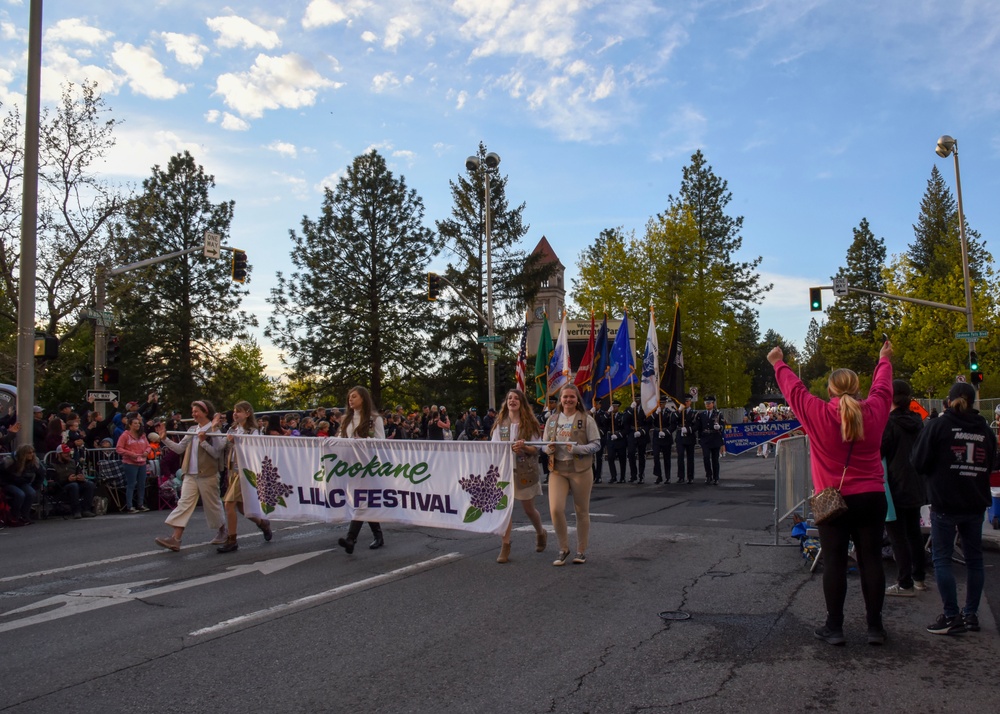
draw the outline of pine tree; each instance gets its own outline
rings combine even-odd
[[[450,219],[437,221],[437,230],[448,252],[456,257],[443,272],[447,279],[483,316],[487,316],[487,271],[485,229],[485,174],[490,172],[490,195],[489,200],[494,321],[496,333],[505,337],[505,354],[502,359],[512,364],[516,357],[517,339],[523,326],[526,307],[533,299],[543,280],[551,275],[553,266],[543,265],[537,256],[529,255],[520,245],[529,228],[523,221],[524,203],[511,209],[506,198],[507,177],[486,164],[487,147],[481,142],[478,148],[479,167],[459,176],[457,180],[449,182],[453,203]],[[447,380],[437,385],[441,390],[422,395],[424,399],[486,405],[488,401],[487,361],[484,349],[477,341],[478,336],[487,333],[487,325],[449,290],[443,292],[436,311],[440,318],[432,343],[438,346],[437,354],[438,364],[447,364]]]
[[[434,369],[438,365],[429,355],[427,334],[432,321],[431,305],[426,298],[426,267],[440,249],[440,240],[424,224],[424,203],[415,191],[407,187],[404,176],[395,177],[378,151],[373,150],[355,158],[333,190],[326,190],[318,219],[303,217],[301,232],[289,231],[292,244],[291,258],[296,270],[289,278],[278,273],[278,284],[267,301],[275,308],[265,332],[284,351],[282,362],[293,367],[293,379],[306,383],[315,380],[323,391],[316,397],[340,404],[350,387],[358,384],[368,387],[378,405],[387,384],[403,382],[409,375]]]
[[[822,361],[838,368],[849,368],[860,374],[869,374],[877,361],[882,342],[881,335],[887,328],[889,310],[885,298],[858,292],[850,292],[845,296],[840,297],[826,310],[827,320],[821,329],[819,342],[822,354]],[[862,218],[858,227],[853,230],[853,240],[846,254],[846,267],[839,268],[836,277],[846,278],[849,286],[873,292],[886,293],[886,285],[884,276],[886,253],[884,239],[874,237],[866,218]]]
[[[277,399],[277,380],[267,376],[261,348],[253,337],[235,343],[224,356],[215,362],[213,373],[205,389],[207,395],[218,408],[231,407],[240,400],[246,400],[252,405],[255,411],[274,409]]]
[[[111,330],[122,337],[121,388],[124,394],[142,394],[154,386],[160,390],[166,402],[182,408],[195,399],[203,396],[202,391],[211,376],[223,343],[246,336],[246,328],[257,321],[239,308],[247,290],[231,280],[230,259],[207,260],[199,249],[158,264],[129,271],[109,283],[109,304],[119,315],[119,327]],[[116,227],[115,253],[108,264],[118,266],[202,246],[206,230],[220,234],[225,245],[234,211],[234,201],[212,202],[210,195],[216,180],[186,151],[171,157],[165,170],[157,164],[142,185],[142,194],[128,203],[123,224]]]

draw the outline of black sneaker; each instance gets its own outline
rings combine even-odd
[[[967,631],[962,615],[957,615],[950,618],[941,613],[935,621],[927,627],[927,631],[932,634],[949,635],[963,633]]]
[[[869,627],[867,633],[867,641],[869,645],[883,645],[886,640],[887,634],[885,629],[880,627]]]
[[[965,627],[968,631],[975,632],[980,631],[980,627],[977,614],[973,613],[962,614],[962,619]]]
[[[819,639],[823,640],[832,645],[838,646],[842,646],[847,643],[842,630],[834,630],[825,626],[814,631],[814,636]]]

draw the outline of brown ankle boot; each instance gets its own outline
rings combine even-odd
[[[509,560],[509,556],[511,547],[511,543],[502,543],[501,551],[497,559],[497,563],[507,563]]]
[[[225,543],[217,548],[217,553],[228,553],[238,550],[237,535],[227,535]]]
[[[542,552],[545,550],[547,543],[547,531],[543,530],[536,534],[536,552]]]

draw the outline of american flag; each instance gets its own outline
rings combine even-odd
[[[528,324],[526,320],[522,333],[519,351],[516,364],[516,385],[517,389],[524,393],[526,389],[526,375],[527,365],[526,344],[528,328]]]

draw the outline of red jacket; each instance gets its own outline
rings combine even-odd
[[[845,495],[880,491],[884,491],[883,472],[880,450],[882,436],[890,411],[892,395],[892,365],[888,359],[881,359],[875,369],[871,388],[867,399],[860,401],[863,417],[864,439],[853,444],[842,441],[838,397],[828,402],[811,394],[803,383],[782,360],[774,365],[775,375],[780,389],[809,437],[810,462],[814,487],[817,493],[827,487],[838,487],[846,464],[848,467],[841,491]]]

